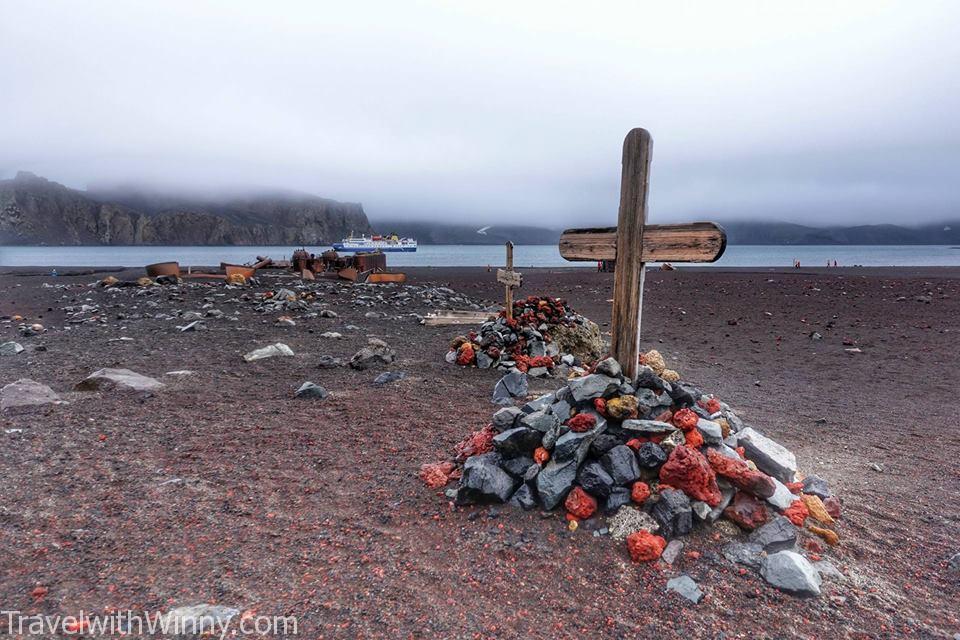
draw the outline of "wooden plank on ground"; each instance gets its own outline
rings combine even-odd
[[[464,325],[483,323],[496,314],[491,312],[473,311],[461,311],[451,310],[449,311],[439,311],[424,317],[422,324],[429,326]]]

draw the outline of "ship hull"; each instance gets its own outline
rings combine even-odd
[[[339,252],[372,252],[376,251],[387,252],[417,252],[417,246],[374,246],[352,245],[345,245],[342,243],[333,243],[333,249]]]

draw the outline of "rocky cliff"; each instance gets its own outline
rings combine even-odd
[[[372,233],[371,227],[361,205],[330,200],[302,194],[285,193],[240,198],[208,199],[167,198],[162,201],[142,197],[138,194],[102,193],[77,191],[25,172],[20,172],[13,180],[0,180],[0,244],[17,245],[325,245],[341,239],[350,233]]]

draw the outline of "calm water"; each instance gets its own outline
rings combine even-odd
[[[186,247],[0,247],[0,266],[141,266],[151,263],[175,260],[184,265],[218,265],[221,261],[240,264],[251,262],[260,254],[279,259],[289,259],[295,247],[264,246]],[[802,266],[825,266],[827,260],[837,260],[840,266],[960,266],[960,249],[937,245],[905,246],[774,246],[739,245],[728,247],[724,255],[715,265],[730,267],[792,266],[795,259],[799,259]],[[466,246],[462,245],[429,245],[420,247],[417,253],[392,253],[387,256],[390,267],[418,266],[474,266],[501,265],[505,258],[503,245]],[[561,258],[555,245],[517,245],[514,252],[515,265],[521,267],[595,266],[592,263],[570,263]],[[318,253],[323,248],[311,248]]]

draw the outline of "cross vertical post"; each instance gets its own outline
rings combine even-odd
[[[513,317],[513,305],[512,286],[509,284],[505,284],[505,308],[506,318],[510,321]],[[514,244],[510,241],[505,242],[506,252],[506,263],[505,267],[506,271],[511,272],[513,271],[513,250]]]
[[[620,363],[626,376],[630,379],[634,378],[638,367],[639,345],[644,277],[643,238],[647,215],[647,202],[652,145],[652,139],[648,131],[636,127],[628,133],[624,141],[622,161],[621,194],[618,217],[616,261],[614,281],[611,352],[613,357]]]

